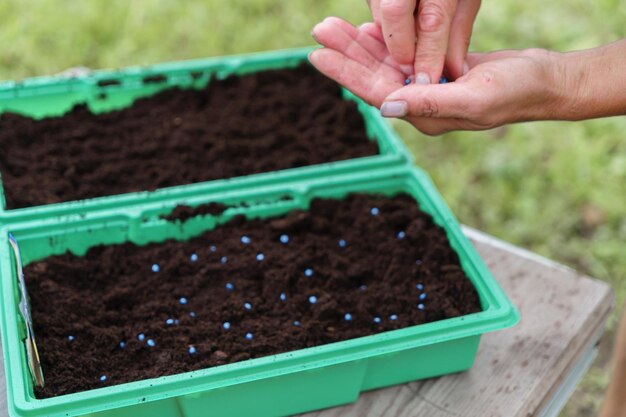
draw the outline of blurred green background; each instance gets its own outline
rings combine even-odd
[[[397,126],[419,163],[429,171],[449,204],[462,222],[566,264],[612,284],[621,306],[626,295],[626,117],[577,123],[547,122],[515,125],[486,132],[449,134],[438,138],[427,138],[400,122]],[[81,1],[59,0],[5,0],[0,3],[0,79],[17,79],[30,76],[57,73],[69,67],[85,65],[92,68],[115,67],[163,61],[311,45],[310,28],[327,15],[337,15],[356,23],[368,21],[368,11],[364,0],[219,0],[155,1],[99,0]],[[539,0],[494,0],[484,2],[478,18],[472,43],[472,50],[543,47],[562,51],[592,47],[626,37],[626,2],[619,0],[574,0],[555,2]],[[597,414],[608,378],[608,348],[604,350],[564,411],[563,416],[585,416]],[[606,346],[613,341],[617,312],[611,319],[606,339]]]

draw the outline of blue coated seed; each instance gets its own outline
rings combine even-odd
[[[347,243],[344,239],[340,239],[338,243],[339,247],[344,248],[346,247]]]
[[[258,253],[256,256],[256,260],[260,262],[264,260],[265,258],[264,254],[262,253]]]
[[[100,382],[105,382],[107,380],[107,376],[105,375],[101,375],[99,378]]]
[[[379,208],[375,207],[371,208],[370,212],[372,216],[377,216],[380,212]]]
[[[145,335],[142,333],[141,333],[137,335],[137,339],[140,341],[143,341],[145,339]]]
[[[75,340],[75,337],[73,335],[69,335],[67,338],[69,342],[70,341],[71,342]]]
[[[417,284],[416,287],[417,290],[422,291],[424,289],[424,285],[422,284]]]
[[[441,76],[439,80],[439,84],[443,84],[448,83],[448,81],[446,77],[445,76]]]
[[[193,355],[197,353],[197,352],[196,348],[192,345],[190,345],[188,349],[188,351],[189,355]]]
[[[234,289],[234,285],[232,283],[228,282],[225,286],[228,291],[233,291]]]
[[[182,297],[179,299],[179,303],[182,305],[183,305],[187,304],[188,300],[184,297]]]
[[[252,304],[248,302],[247,301],[244,305],[245,309],[247,310],[251,310],[252,308]]]
[[[404,82],[404,85],[409,85],[411,82],[411,78],[406,78]]]
[[[364,284],[359,287],[359,288],[361,291],[365,291],[367,288],[368,287]]]
[[[420,293],[419,300],[423,300],[422,301],[426,299],[427,296],[426,293],[422,293],[421,295]]]
[[[313,269],[309,268],[306,268],[304,272],[305,276],[309,277],[313,276]]]
[[[399,233],[398,231],[397,238],[400,240],[404,239],[406,235],[407,234],[403,231],[400,231]]]
[[[280,242],[284,244],[287,244],[289,241],[289,236],[285,234],[284,234],[280,236]]]
[[[309,297],[309,301],[311,304],[315,304],[317,301],[317,297],[313,295]]]
[[[293,322],[293,325],[297,327],[299,327],[301,325],[300,321],[297,321],[297,320]]]
[[[417,305],[417,308],[420,310],[424,310],[425,308],[424,304],[421,303]]]
[[[422,264],[422,260],[418,260],[420,259],[416,260],[415,264],[417,265],[421,265]]]
[[[166,323],[166,325],[170,326],[174,324],[174,319],[170,318],[165,321]]]
[[[251,333],[247,333],[245,337],[246,339],[251,340],[253,339],[253,334]]]
[[[178,319],[175,319],[174,322],[175,325],[179,325],[179,323],[180,323]]]
[[[381,323],[381,318],[377,316],[373,318],[374,323],[378,323],[377,324]]]
[[[393,321],[397,320],[398,316],[395,314],[393,314],[388,318]]]
[[[151,268],[153,272],[154,272],[156,273],[160,271],[160,267],[157,263],[153,264]]]
[[[352,315],[350,313],[346,313],[344,316],[344,319],[347,321],[351,321],[352,319]]]
[[[245,236],[245,235],[241,237],[241,242],[246,245],[250,243],[251,243],[251,239],[247,236]]]
[[[195,253],[193,253],[190,257],[190,261],[192,262],[196,262],[198,259],[198,255]]]
[[[123,341],[122,340],[119,344],[119,348],[121,349],[125,349],[126,345],[127,344]]]
[[[282,301],[286,301],[287,298],[285,293],[284,292],[280,294],[280,300]]]
[[[190,317],[194,318],[198,317],[197,316],[196,312],[192,311],[189,314]]]
[[[154,347],[156,344],[154,340],[152,339],[148,339],[146,343],[149,347]]]
[[[211,245],[210,247],[210,251],[212,252],[216,252],[217,251],[217,247],[215,245]]]
[[[231,324],[229,322],[225,322],[223,323],[223,327],[226,331],[227,330],[231,328]]]
[[[226,264],[228,260],[229,259],[225,256],[222,256],[220,260],[220,261],[222,264]]]

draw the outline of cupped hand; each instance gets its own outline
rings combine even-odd
[[[445,66],[449,78],[456,79],[467,72],[468,66],[466,59],[474,22],[482,1],[475,0],[368,0],[374,21],[381,27],[384,41],[392,57],[400,64],[403,72],[408,75],[416,74],[415,78],[418,83],[426,84],[438,81]]]
[[[391,55],[383,41],[382,33],[377,25],[369,23],[357,28],[338,18],[328,18],[314,28],[313,37],[325,47],[311,53],[309,59],[316,68],[370,104],[381,109],[382,116],[403,118],[425,134],[437,135],[454,130],[483,130],[513,122],[549,119],[558,107],[564,83],[558,76],[559,67],[551,52],[537,49],[518,51],[511,50],[486,53],[470,53],[467,58],[469,71],[454,82],[424,85],[413,83],[405,85],[406,75],[399,64]]]

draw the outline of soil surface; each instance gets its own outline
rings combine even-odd
[[[406,195],[391,197],[355,194],[343,200],[315,199],[309,211],[295,211],[279,218],[246,221],[242,216],[187,242],[168,241],[141,247],[130,244],[92,247],[83,258],[67,254],[32,263],[24,269],[31,300],[33,320],[47,387],[35,392],[38,399],[100,387],[205,368],[363,336],[480,311],[478,295],[462,269],[444,231]],[[188,353],[192,345],[196,353]]]
[[[378,153],[378,144],[367,139],[364,123],[355,103],[343,100],[338,85],[307,65],[293,69],[274,70],[213,81],[203,90],[169,89],[148,98],[139,99],[129,108],[97,115],[92,114],[85,105],[79,105],[61,117],[37,120],[10,113],[0,114],[0,168],[7,209],[12,209],[165,187],[271,171],[374,155]]]

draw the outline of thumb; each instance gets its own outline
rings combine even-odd
[[[462,83],[449,83],[445,84],[431,84],[425,85],[415,84],[398,89],[385,98],[381,107],[381,115],[385,117],[403,117],[408,116],[438,118],[467,118],[475,101],[472,92]]]

